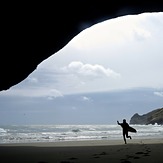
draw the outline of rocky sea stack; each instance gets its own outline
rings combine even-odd
[[[130,124],[138,124],[145,125],[152,124],[152,125],[154,124],[163,125],[163,108],[158,108],[160,109],[156,109],[152,111],[142,115],[140,115],[137,113],[132,116],[130,120]]]

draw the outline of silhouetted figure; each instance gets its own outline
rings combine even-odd
[[[119,121],[117,121],[118,125],[120,125],[122,127],[123,131],[123,136],[125,144],[127,144],[126,139],[127,138],[133,139],[131,138],[132,137],[128,135],[129,124],[126,122],[126,119],[123,119],[123,123],[119,123]]]

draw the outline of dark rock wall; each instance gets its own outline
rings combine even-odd
[[[9,2],[8,1],[1,3],[1,12],[0,16],[1,24],[1,37],[0,74],[0,91],[9,89],[12,86],[20,82],[26,78],[30,73],[36,69],[37,65],[47,58],[55,53],[65,46],[71,39],[84,29],[89,27],[97,23],[102,21],[120,16],[131,14],[139,14],[145,12],[159,12],[163,11],[163,3],[157,0],[153,1],[121,1],[90,1],[79,0],[77,1],[52,1],[52,3],[44,1],[40,1],[36,3],[32,2],[28,2],[21,1],[17,2],[13,1]]]

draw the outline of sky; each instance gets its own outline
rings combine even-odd
[[[90,107],[95,104],[94,100],[89,97],[89,93],[100,94],[101,92],[121,92],[120,94],[126,95],[126,90],[134,90],[133,95],[136,89],[147,91],[147,89],[151,89],[150,101],[142,103],[141,99],[138,103],[132,102],[145,110],[138,110],[142,113],[146,111],[150,111],[150,109],[163,106],[163,78],[162,72],[163,68],[163,53],[162,55],[163,48],[162,44],[163,40],[163,34],[162,30],[163,24],[163,12],[159,12],[155,13],[144,13],[137,15],[128,15],[104,21],[90,27],[82,31],[75,37],[63,48],[39,64],[36,69],[24,80],[6,91],[0,91],[0,124],[40,124],[44,123],[49,124],[64,124],[73,123],[77,124],[90,123],[114,123],[116,116],[109,121],[107,115],[114,110],[118,111],[118,105],[114,105],[109,111],[107,105],[103,108],[107,108],[104,112],[100,112],[100,106],[93,111],[84,110],[89,106]],[[137,110],[136,106],[135,109],[129,112],[126,116],[129,118]],[[123,111],[120,111],[117,117],[122,119],[125,115]],[[126,104],[124,101],[130,102],[128,96],[123,96],[127,98],[123,101],[124,107]],[[108,100],[106,94],[102,104],[106,104]],[[75,104],[71,105],[77,97],[79,100]],[[92,103],[86,106],[83,102],[88,102],[88,101]],[[97,118],[97,114],[101,113],[101,118]],[[99,97],[96,102],[102,103],[101,102]],[[66,113],[70,117],[65,117]],[[68,104],[67,103],[68,98],[70,100]],[[138,98],[136,95],[134,99]],[[116,97],[119,97],[117,93]]]

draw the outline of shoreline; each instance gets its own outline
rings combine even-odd
[[[141,163],[145,162],[152,163],[163,163],[163,157],[162,153],[163,149],[163,138],[159,139],[151,138],[153,139],[128,139],[125,145],[123,140],[98,140],[74,141],[54,142],[22,143],[0,144],[0,158],[2,163],[10,163],[16,162],[16,163],[20,162],[27,163],[91,163],[89,162],[98,163],[109,163],[107,162],[116,163]]]
[[[114,139],[106,140],[108,139],[96,140],[68,140],[62,141],[50,142],[24,142],[18,143],[20,142],[12,143],[0,143],[0,146],[44,146],[51,147],[49,146],[59,147],[79,146],[100,146],[117,145],[123,145],[124,143],[123,138],[121,139]],[[163,137],[161,138],[141,138],[127,139],[127,144],[152,144],[163,143]]]

